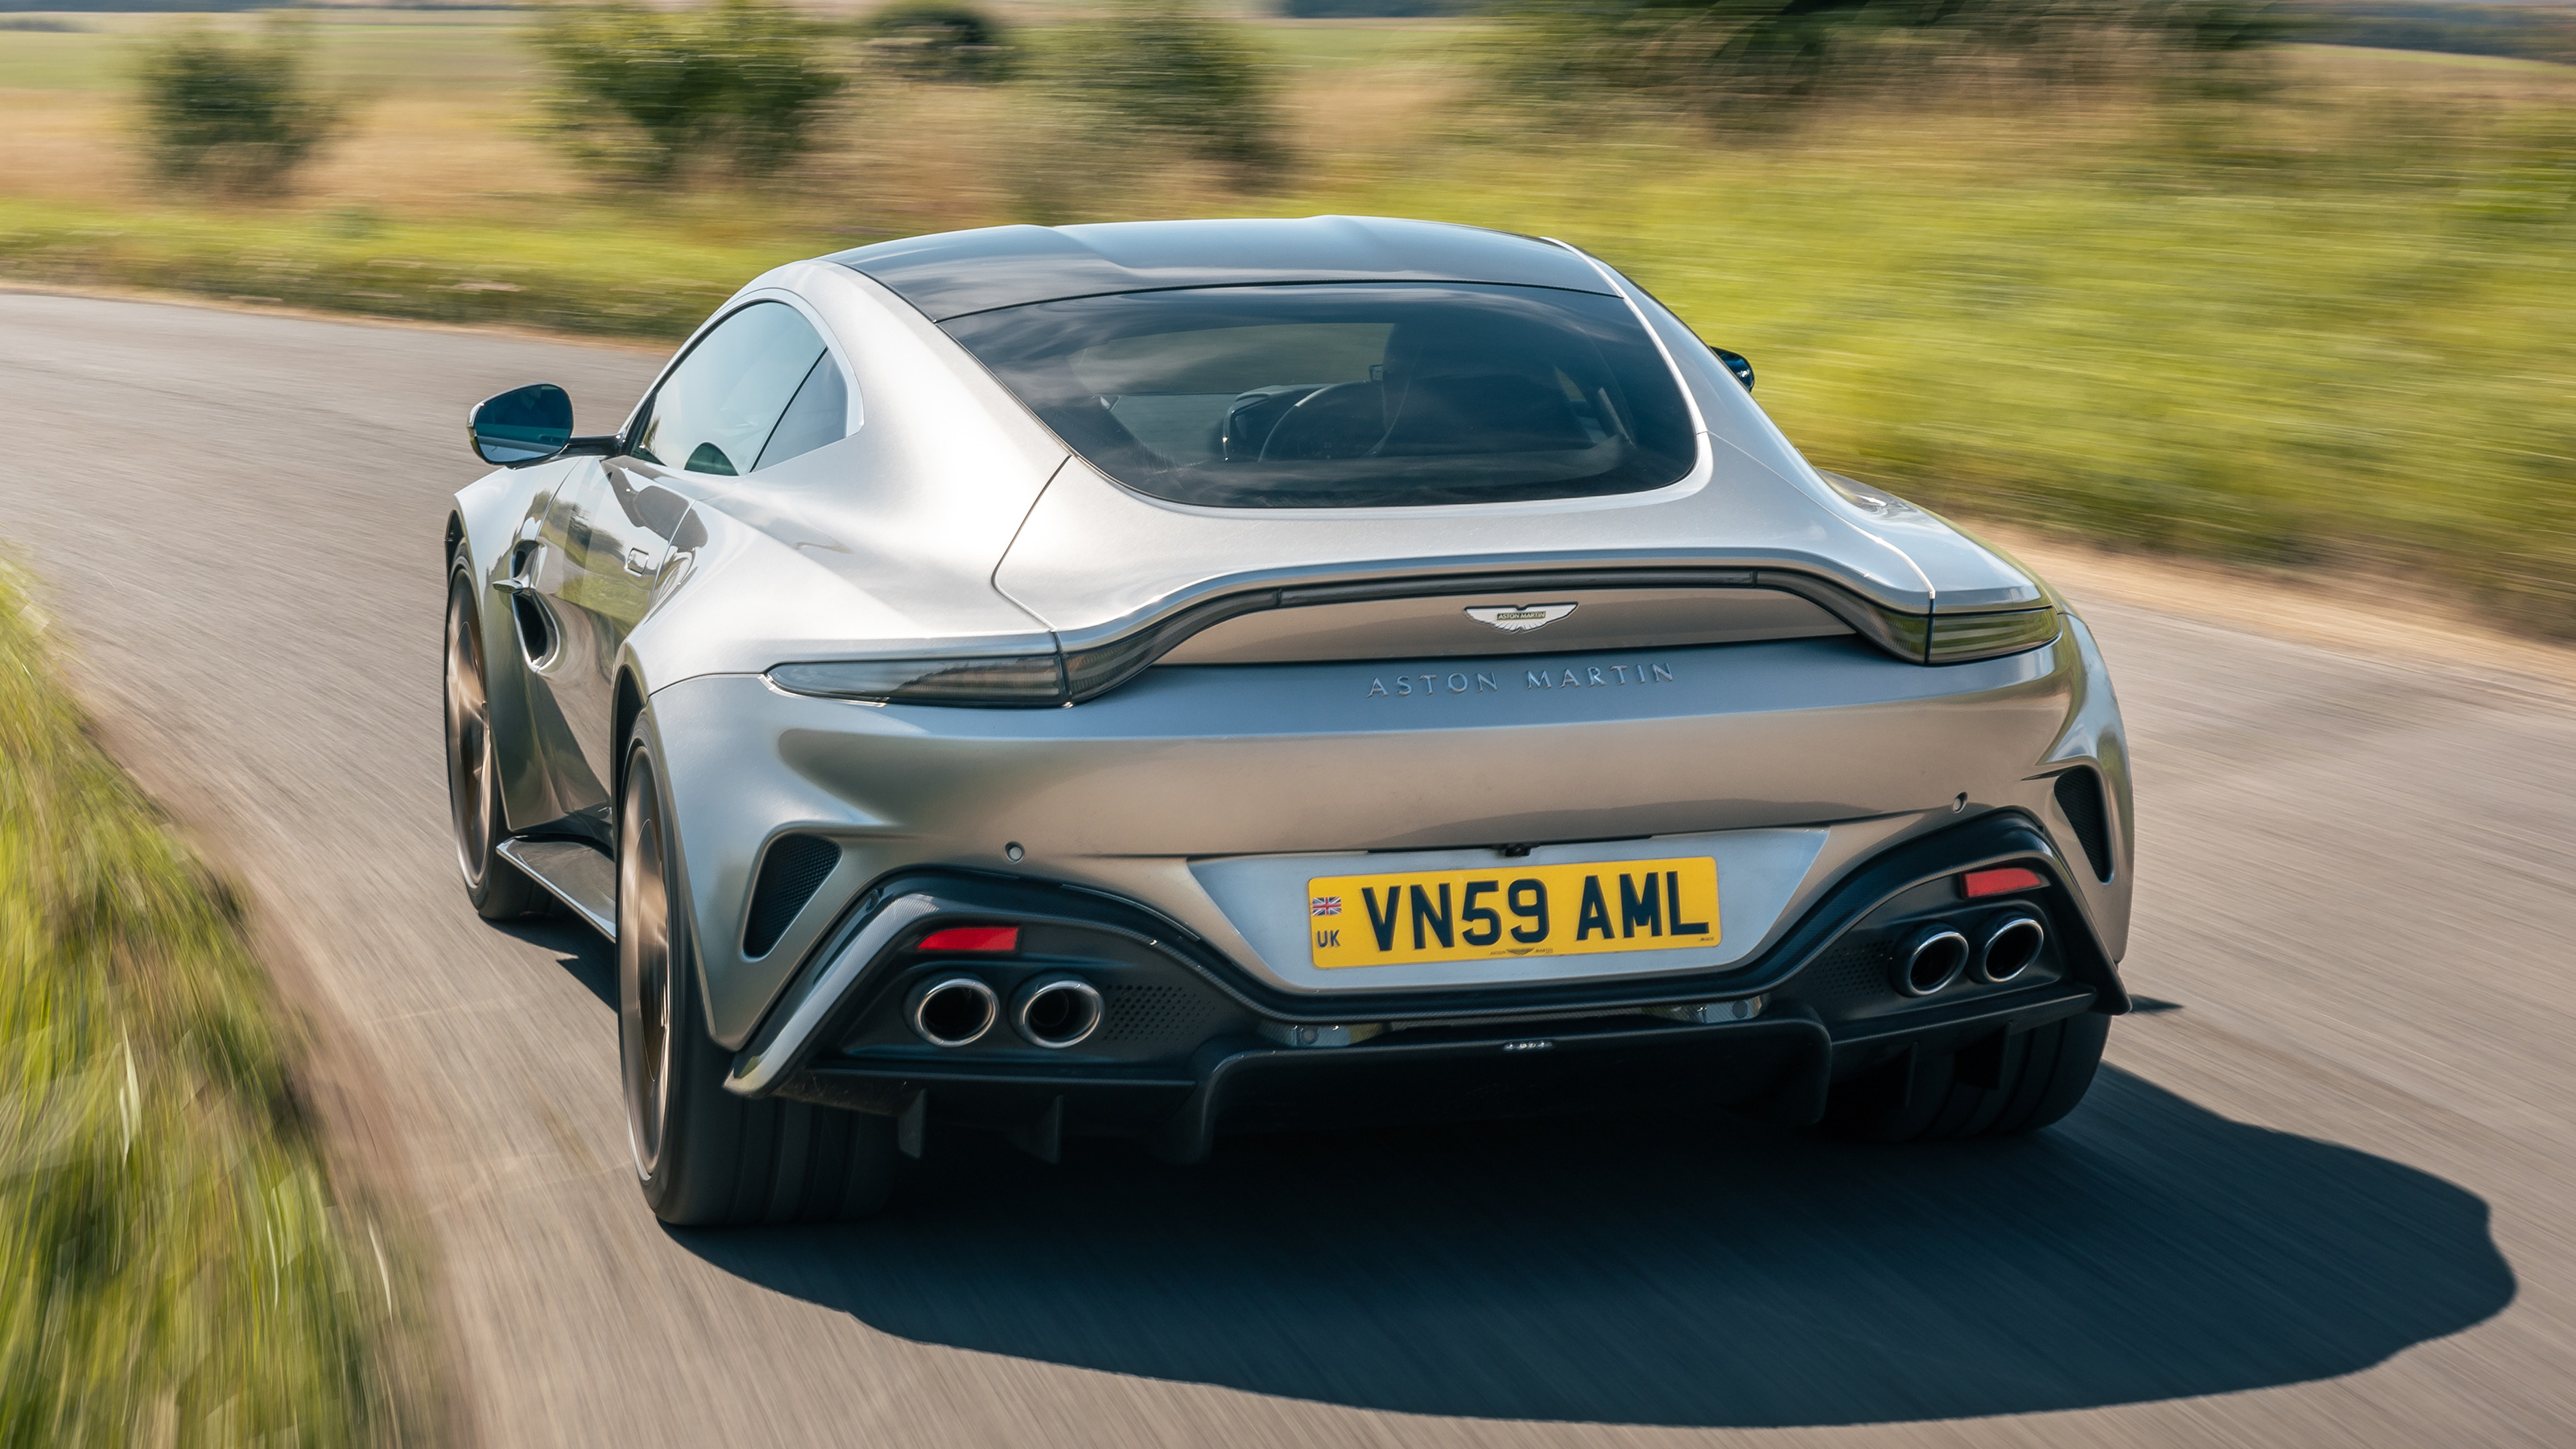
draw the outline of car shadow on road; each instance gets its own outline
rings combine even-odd
[[[969,1134],[934,1139],[928,1168],[886,1217],[846,1228],[672,1233],[713,1265],[909,1339],[1095,1369],[1404,1413],[1703,1426],[1821,1425],[2037,1412],[2234,1391],[2345,1374],[2494,1315],[2517,1291],[2479,1196],[2398,1163],[2326,1142],[2234,1123],[2130,1074],[2106,1069],[2083,1110],[2033,1139],[1891,1149],[1850,1147],[1749,1123],[1685,1128],[1562,1123],[1228,1141],[1207,1167],[1170,1169],[1113,1147],[1077,1142],[1054,1170]]]
[[[613,1013],[617,1007],[616,948],[586,924],[558,908],[556,914],[490,923],[495,930],[558,954],[558,965]]]

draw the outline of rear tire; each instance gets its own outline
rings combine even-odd
[[[772,1098],[747,1099],[724,1089],[733,1055],[707,1035],[682,883],[658,770],[640,726],[628,749],[618,817],[618,960],[621,1075],[634,1160],[646,1202],[663,1222],[685,1226],[834,1221],[867,1216],[885,1204],[893,1181],[897,1154],[893,1119]]]
[[[471,901],[482,918],[508,920],[547,912],[552,898],[496,851],[507,830],[498,777],[498,748],[490,726],[488,679],[470,558],[460,549],[454,560],[446,619],[444,682],[445,737],[452,821],[460,869]]]
[[[2107,1039],[2110,1017],[2089,1011],[2001,1040],[2000,1060],[1972,1061],[1973,1053],[1931,1053],[1918,1050],[1834,1088],[1821,1127],[1834,1135],[1853,1140],[1887,1143],[2003,1136],[2035,1131],[2061,1120],[2081,1102],[2096,1074]],[[1996,1085],[1972,1084],[1970,1077],[1983,1077]]]

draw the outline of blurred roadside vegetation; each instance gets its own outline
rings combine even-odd
[[[421,1298],[373,1214],[329,1173],[288,1069],[296,1047],[267,982],[244,946],[236,905],[95,745],[61,684],[17,578],[0,571],[0,1445],[58,1448],[396,1442],[423,1427],[419,1353],[399,1349],[420,1327],[393,1306]]]
[[[1756,358],[1765,404],[1814,459],[1950,510],[2150,549],[2372,576],[2543,635],[2576,635],[2576,67],[2280,42],[2281,12],[2213,0],[1843,6],[1821,23],[1797,5],[1576,0],[1533,10],[1323,20],[1111,0],[862,7],[800,42],[840,79],[789,162],[763,177],[717,162],[644,187],[602,176],[538,124],[559,86],[526,12],[314,12],[313,75],[368,97],[346,135],[314,155],[289,201],[256,207],[164,202],[114,129],[122,54],[168,21],[92,14],[93,33],[13,35],[0,50],[0,278],[146,288],[409,317],[673,338],[763,266],[894,236],[1007,221],[1335,211],[1423,216],[1568,238],[1629,269],[1715,341]]]

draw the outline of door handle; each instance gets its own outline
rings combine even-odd
[[[639,544],[626,550],[621,561],[627,572],[636,577],[649,577],[653,571],[651,564],[652,556],[650,550]]]

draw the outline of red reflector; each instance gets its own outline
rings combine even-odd
[[[2047,882],[2037,871],[2021,867],[2005,867],[1964,873],[1960,878],[1963,895],[1971,899],[2045,887]]]
[[[934,931],[920,941],[914,949],[921,951],[962,952],[1012,952],[1017,950],[1019,928],[1015,926],[948,927]]]

